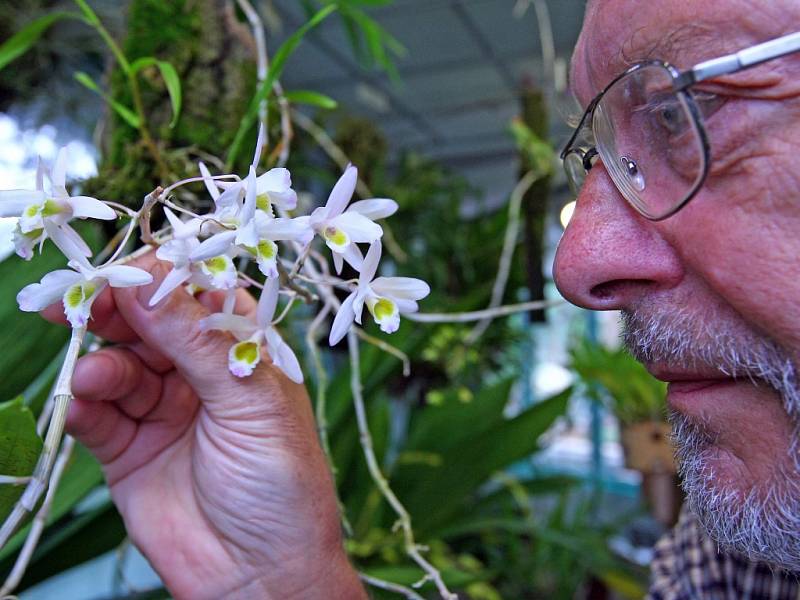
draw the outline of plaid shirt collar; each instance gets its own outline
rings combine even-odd
[[[721,552],[705,532],[694,516],[684,507],[677,525],[657,543],[651,570],[652,581],[647,600],[800,600],[800,584],[796,575],[776,570],[765,564],[750,562],[738,556]]]

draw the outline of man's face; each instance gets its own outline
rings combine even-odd
[[[796,372],[800,357],[800,73],[800,55],[794,55],[693,87],[696,92],[716,94],[722,102],[705,121],[711,145],[711,172],[700,193],[679,213],[661,222],[649,222],[634,211],[617,191],[600,161],[590,172],[556,256],[555,275],[558,287],[568,300],[591,309],[623,309],[627,345],[656,377],[670,382],[667,401],[672,412],[685,485],[692,506],[718,541],[739,551],[793,570],[800,570],[800,389]],[[794,0],[721,0],[717,2],[594,0],[590,4],[574,57],[570,84],[583,106],[631,63],[648,58],[662,59],[682,68],[800,29],[800,5]]]

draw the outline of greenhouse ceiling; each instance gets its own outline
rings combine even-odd
[[[533,4],[522,0],[396,0],[392,4],[369,12],[408,49],[406,55],[395,60],[401,80],[393,83],[385,74],[365,69],[357,63],[341,24],[331,19],[310,36],[307,44],[302,44],[283,77],[286,88],[321,90],[352,110],[379,123],[394,149],[416,149],[463,173],[482,188],[506,195],[514,184],[517,172],[514,144],[507,131],[509,121],[520,112],[519,92],[526,85],[548,90],[552,100],[554,87],[563,88],[568,61],[580,28],[585,0],[547,0],[556,54],[556,72],[547,76],[543,67],[539,27]],[[283,38],[302,23],[303,12],[298,0],[272,0],[265,15],[272,37]],[[564,130],[563,102],[553,102],[556,106],[551,117],[554,139],[562,139]]]

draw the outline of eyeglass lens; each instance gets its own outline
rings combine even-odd
[[[672,90],[672,76],[667,68],[659,65],[645,65],[631,71],[608,89],[595,109],[592,124],[596,147],[605,168],[623,196],[648,218],[661,218],[680,206],[703,178],[705,156],[701,136],[685,98]],[[565,164],[568,170],[578,166]]]

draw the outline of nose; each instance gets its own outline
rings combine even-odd
[[[597,163],[590,173],[581,191],[572,217],[558,246],[554,266],[554,276],[557,287],[565,298],[574,304],[594,310],[614,310],[627,308],[648,294],[675,286],[683,278],[683,267],[679,256],[672,244],[664,236],[664,227],[647,220],[630,207],[614,186],[601,163]]]

